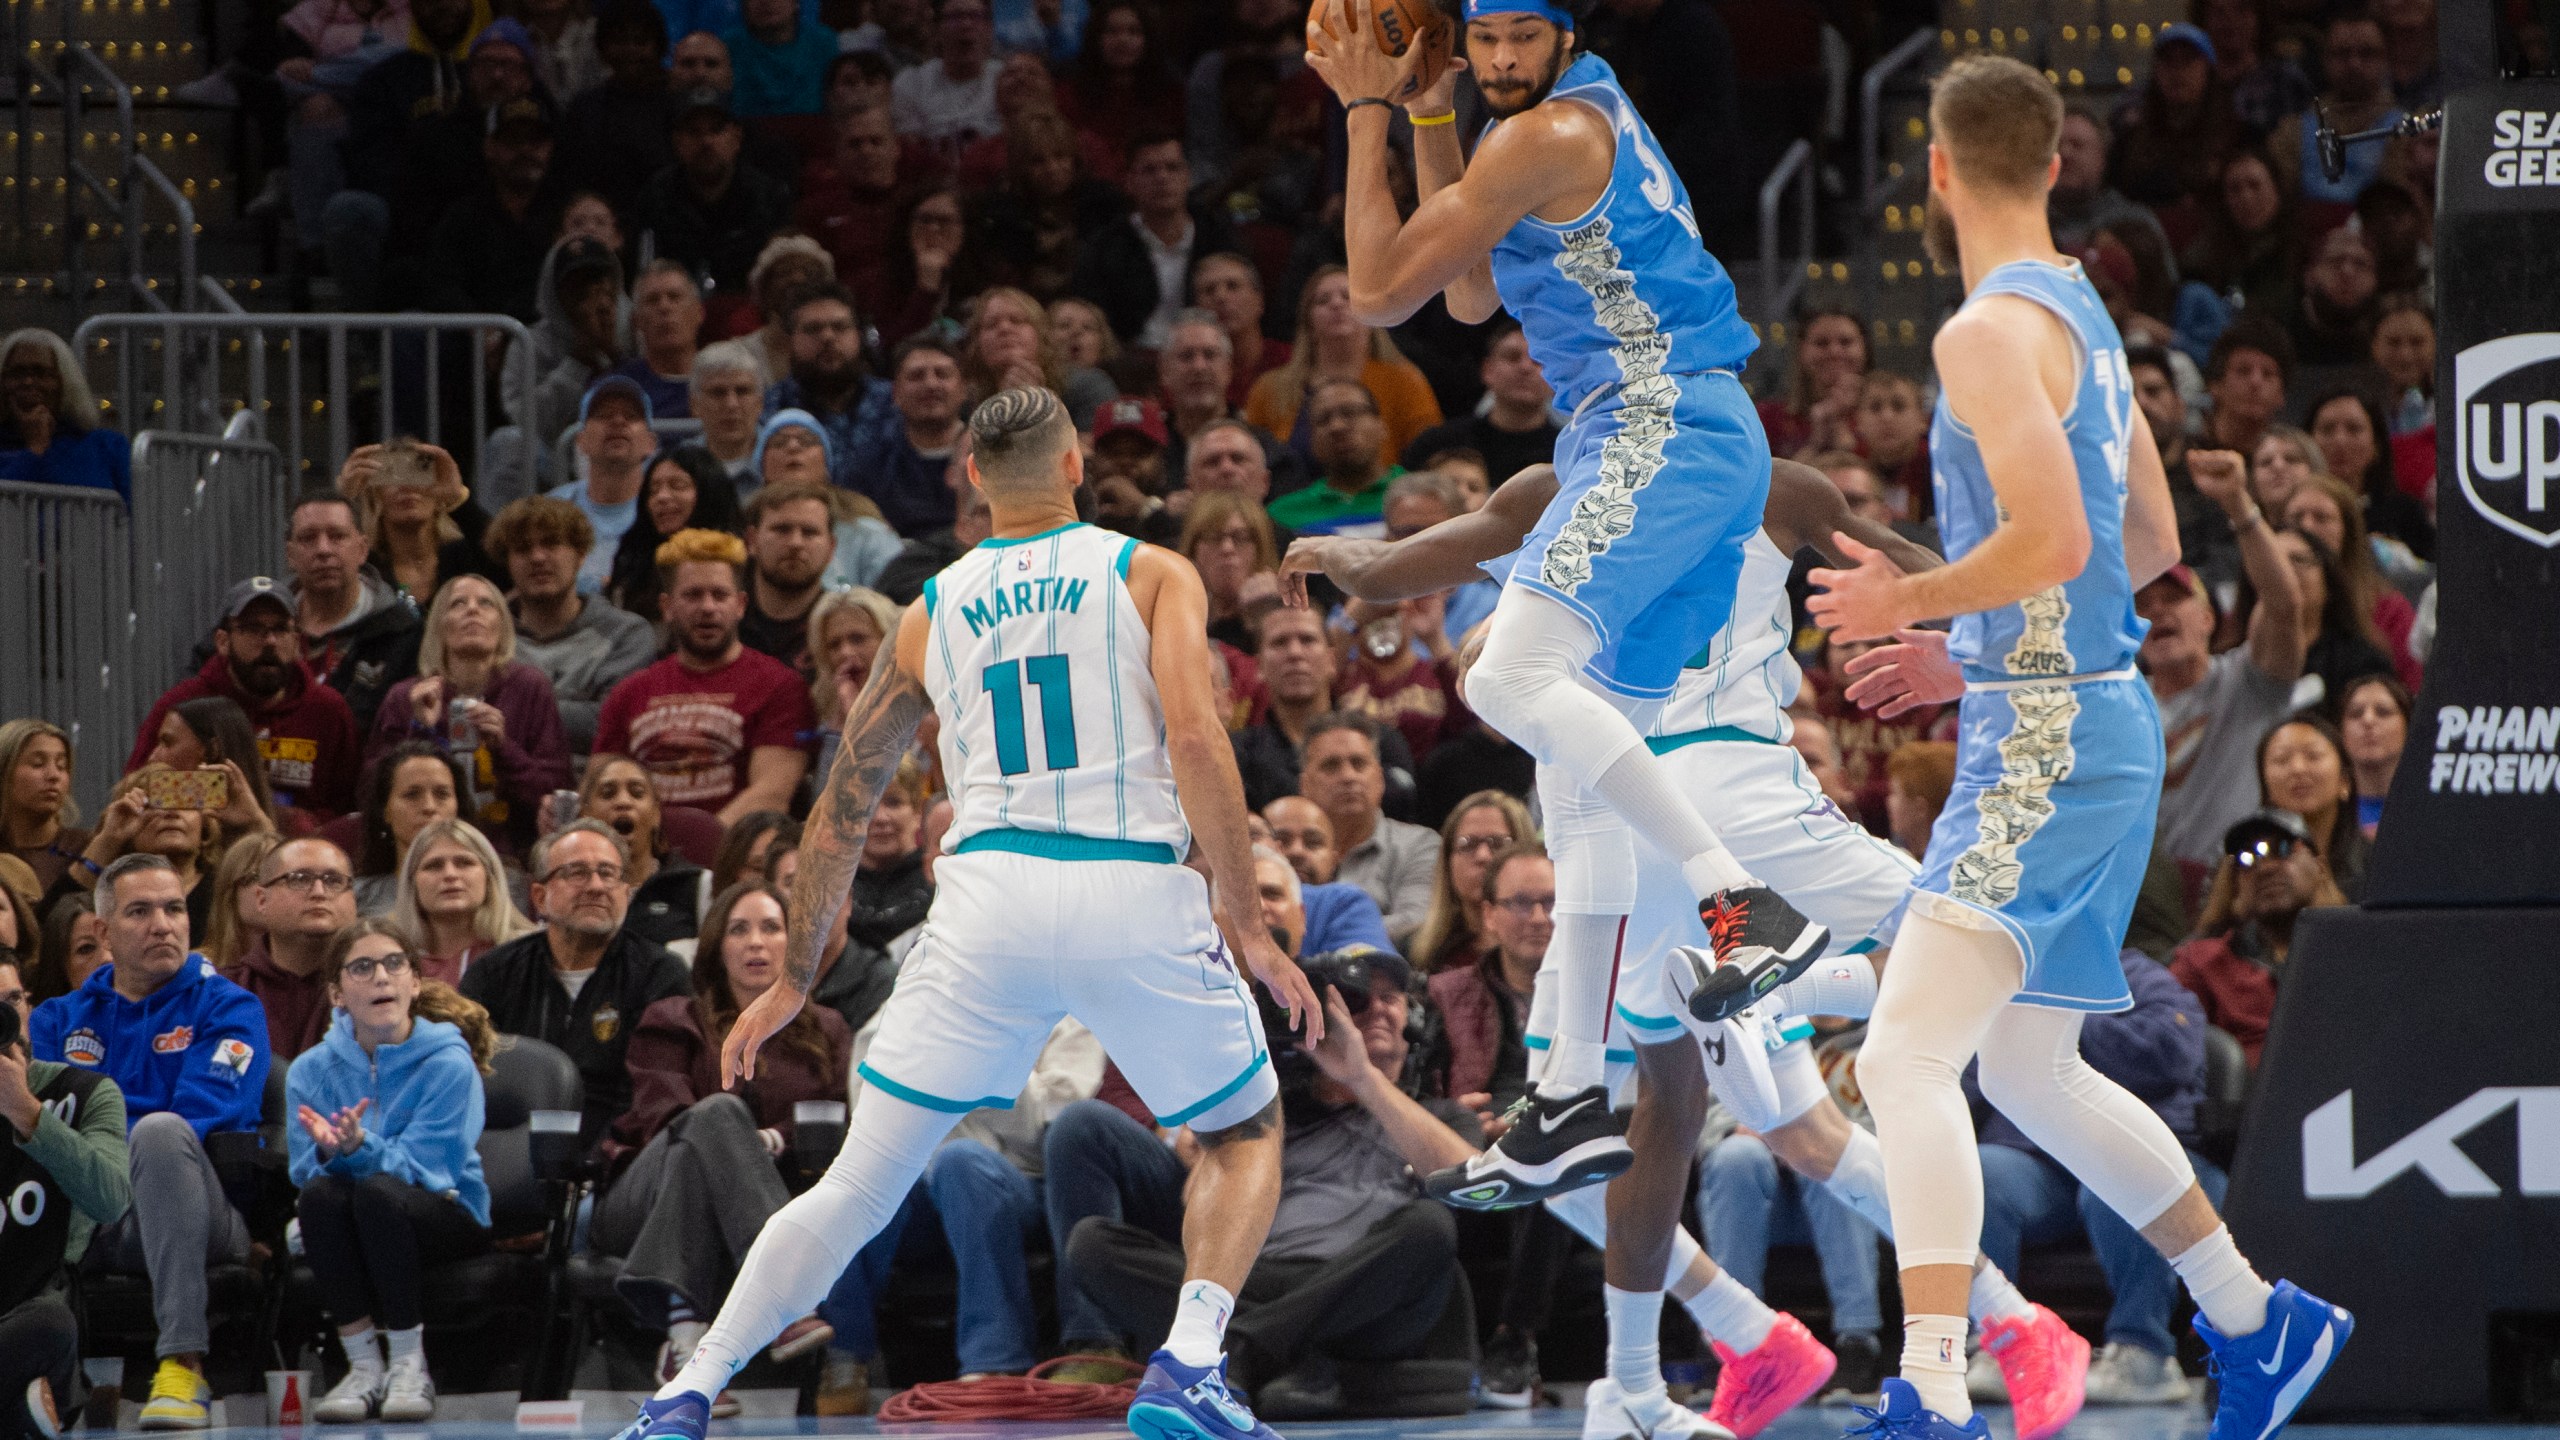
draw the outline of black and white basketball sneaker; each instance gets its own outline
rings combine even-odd
[[[1426,1179],[1426,1193],[1458,1209],[1497,1210],[1535,1205],[1549,1197],[1604,1182],[1627,1170],[1634,1156],[1625,1138],[1627,1116],[1612,1110],[1605,1087],[1593,1086],[1560,1099],[1529,1092],[1506,1112],[1511,1128],[1495,1145],[1462,1165],[1437,1171]]]
[[[1702,1022],[1721,1022],[1750,1007],[1780,986],[1798,978],[1823,952],[1831,939],[1828,929],[1811,921],[1770,888],[1758,884],[1720,892],[1699,904],[1712,948],[1680,947],[1673,951],[1674,964],[1684,968],[1692,983],[1688,1003],[1690,1014]]]

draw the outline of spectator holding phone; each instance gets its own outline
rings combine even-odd
[[[68,1395],[78,1354],[78,1325],[66,1300],[71,1268],[82,1259],[97,1227],[121,1219],[131,1200],[123,1097],[113,1079],[68,1063],[33,1060],[24,1027],[33,1008],[17,964],[0,962],[0,1059],[0,1193],[11,1197],[11,1223],[0,1229],[0,1433],[56,1435],[61,1427],[53,1406]]]
[[[529,932],[535,926],[514,905],[499,858],[485,837],[466,821],[451,819],[431,822],[411,840],[390,917],[403,933],[417,939],[411,960],[421,979],[448,985],[457,984],[476,956]]]
[[[266,1018],[257,1000],[190,952],[189,892],[170,858],[143,851],[115,859],[98,880],[94,899],[105,920],[110,958],[76,992],[45,1004],[28,1022],[35,1059],[69,1064],[112,1079],[123,1093],[128,1117],[132,1207],[98,1242],[103,1263],[122,1273],[144,1272],[150,1280],[159,1362],[141,1418],[145,1429],[202,1429],[208,1424],[211,1392],[202,1370],[208,1337],[206,1273],[212,1264],[246,1260],[251,1239],[204,1150],[208,1135],[257,1129],[269,1064]]]
[[[363,737],[347,700],[324,683],[322,675],[306,664],[291,593],[274,579],[257,575],[232,586],[213,636],[213,654],[199,671],[164,693],[140,726],[126,769],[139,769],[162,742],[167,714],[184,703],[209,695],[234,700],[253,726],[273,801],[298,813],[285,818],[285,829],[309,829],[354,808]],[[302,506],[316,526],[326,517],[316,505],[339,506],[344,502],[334,497]]]
[[[272,825],[276,807],[267,779],[255,728],[237,702],[225,696],[205,696],[173,706],[163,718],[148,761],[179,770],[217,768],[228,762],[235,767],[235,780],[245,783]]]
[[[171,863],[187,898],[192,933],[203,933],[214,901],[214,873],[223,854],[227,825],[243,835],[265,825],[244,783],[215,783],[214,772],[173,770],[165,766],[145,765],[116,782],[98,828],[81,855],[46,894],[46,906],[99,880],[118,858],[137,853],[155,855]]]
[[[337,1014],[320,1046],[294,1065],[286,1081],[294,1118],[286,1131],[305,1250],[350,1368],[315,1406],[322,1423],[423,1423],[434,1416],[434,1389],[424,1360],[420,1292],[422,1261],[448,1262],[478,1254],[488,1242],[489,1196],[476,1148],[486,1107],[482,1079],[498,1042],[485,1011],[439,983],[422,981],[404,935],[389,922],[369,918],[344,927],[327,942],[321,974]]]
[[[462,575],[445,584],[428,611],[416,678],[395,684],[378,714],[368,751],[371,759],[406,738],[438,738],[465,765],[474,821],[521,846],[532,841],[541,796],[571,783],[570,749],[549,679],[539,667],[517,660],[514,619],[498,587],[479,575]]]

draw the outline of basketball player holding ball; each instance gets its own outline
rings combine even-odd
[[[1830,936],[1738,863],[1643,738],[1688,663],[1730,620],[1748,542],[1760,529],[1772,471],[1767,442],[1738,374],[1756,345],[1725,270],[1704,250],[1686,192],[1607,63],[1580,51],[1576,16],[1556,0],[1464,0],[1464,58],[1446,57],[1400,5],[1394,18],[1422,38],[1394,56],[1375,0],[1320,0],[1308,26],[1309,62],[1346,105],[1349,142],[1345,228],[1352,306],[1366,324],[1396,325],[1438,293],[1456,318],[1474,324],[1507,307],[1571,418],[1554,450],[1558,487],[1518,555],[1467,688],[1470,703],[1487,722],[1533,754],[1559,888],[1545,989],[1556,988],[1544,1065],[1497,1147],[1429,1178],[1430,1193],[1463,1208],[1532,1204],[1621,1174],[1634,1158],[1605,1084],[1607,1051],[1637,1037],[1611,1034],[1642,842],[1677,869],[1699,905],[1713,949],[1675,954],[1696,1019],[1721,1022],[1801,973],[1825,950]],[[1654,1344],[1677,1199],[1613,1186],[1607,1198],[1610,1368],[1638,1430],[1676,1435],[1698,1426],[1664,1394]],[[1385,177],[1390,108],[1411,117],[1420,205],[1401,223]],[[1458,73],[1470,74],[1495,120],[1467,158],[1458,142],[1451,98]]]

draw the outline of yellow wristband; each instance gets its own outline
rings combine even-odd
[[[1445,125],[1453,124],[1455,119],[1455,110],[1430,116],[1408,116],[1409,123],[1417,127]]]

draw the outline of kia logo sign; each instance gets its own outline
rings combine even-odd
[[[2511,1107],[2516,1111],[2519,1192],[2526,1196],[2560,1196],[2560,1087],[2485,1087],[2359,1164],[2355,1158],[2353,1090],[2343,1091],[2307,1115],[2301,1124],[2304,1195],[2310,1200],[2351,1200],[2365,1198],[2410,1169],[2421,1171],[2444,1195],[2454,1198],[2491,1198],[2503,1191],[2458,1145],[2459,1141]]]
[[[2560,481],[2560,368],[2534,376],[2524,372],[2560,358],[2560,333],[2541,332],[2506,337],[2467,348],[2455,357],[2456,474],[2473,508],[2493,524],[2545,548],[2560,546],[2560,494],[2554,494],[2554,481]]]

